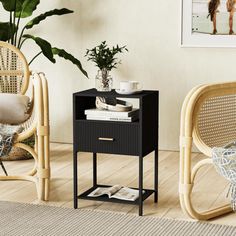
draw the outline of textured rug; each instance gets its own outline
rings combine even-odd
[[[173,236],[205,236],[231,236],[236,235],[236,227],[211,224],[207,223],[193,222],[180,220],[166,219],[154,217],[149,217],[145,216],[141,217],[131,214],[127,214],[107,212],[102,211],[77,209],[77,210],[72,209],[35,205],[4,202],[0,202],[0,236],[14,236],[22,235],[26,236],[30,235],[45,236],[67,236],[82,235],[97,236],[120,235],[124,236],[133,235],[141,235],[150,236],[148,235]]]

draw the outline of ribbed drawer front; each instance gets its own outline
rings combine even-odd
[[[139,155],[139,126],[132,124],[111,122],[89,121],[76,121],[75,127],[75,131],[74,142],[78,145],[76,145],[80,151],[104,153],[124,154],[129,155]]]

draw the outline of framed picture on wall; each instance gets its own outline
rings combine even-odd
[[[181,46],[184,47],[236,47],[236,0],[182,0],[181,39]]]

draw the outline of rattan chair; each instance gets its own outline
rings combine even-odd
[[[205,165],[212,164],[211,156],[213,147],[221,147],[232,141],[236,141],[236,82],[224,83],[198,86],[191,90],[185,99],[182,107],[181,116],[180,141],[180,168],[179,193],[182,210],[192,218],[203,220],[207,220],[228,213],[232,211],[230,204],[203,212],[199,212],[193,207],[191,194],[194,186],[194,180],[197,173],[200,168]],[[192,142],[196,145],[199,150],[209,158],[204,159],[200,161],[191,169],[191,156]]]
[[[30,118],[21,124],[25,129],[19,135],[18,133],[13,146],[21,148],[28,152],[33,156],[35,163],[33,169],[23,175],[16,175],[0,176],[0,180],[22,180],[34,182],[36,185],[38,200],[48,200],[49,196],[50,169],[49,150],[49,127],[48,104],[48,90],[47,81],[43,73],[34,73],[32,76],[29,69],[28,64],[24,56],[16,47],[4,42],[0,42],[0,92],[5,93],[25,94],[27,90],[31,86],[32,95],[31,106],[29,110]],[[34,135],[35,137],[35,147],[34,149],[22,142]],[[33,83],[29,83],[31,79]]]

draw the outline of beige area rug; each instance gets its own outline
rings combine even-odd
[[[124,236],[133,235],[141,235],[146,236],[150,235],[167,236],[201,236],[205,235],[210,236],[231,236],[236,235],[236,227],[229,226],[187,221],[144,216],[141,217],[131,214],[116,213],[92,210],[61,208],[48,206],[25,204],[6,202],[0,202],[0,236],[19,236],[17,235],[31,236],[35,235],[40,236],[62,236],[86,235],[97,236],[120,235]]]

